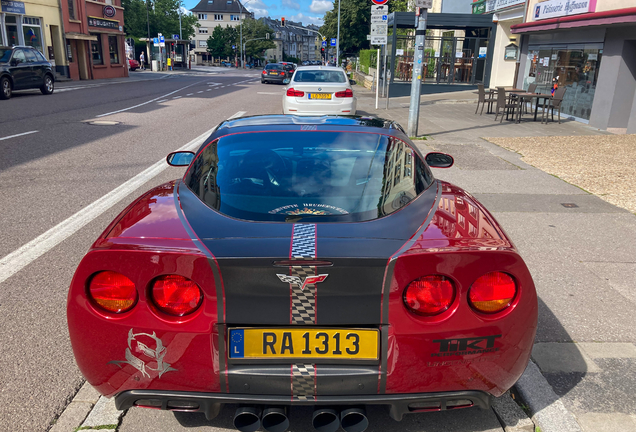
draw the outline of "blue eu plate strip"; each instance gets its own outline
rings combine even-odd
[[[237,329],[235,330],[230,330],[230,358],[244,358],[244,329]]]

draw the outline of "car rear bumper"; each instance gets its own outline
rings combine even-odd
[[[339,407],[345,408],[354,406],[369,405],[379,405],[389,407],[389,413],[392,418],[398,421],[402,420],[404,414],[423,412],[439,411],[477,406],[484,409],[490,409],[491,397],[488,393],[480,391],[462,391],[407,394],[360,395],[342,396],[320,396],[313,400],[291,400],[290,396],[273,395],[233,394],[174,391],[144,390],[130,390],[115,395],[115,403],[118,410],[123,410],[136,406],[165,410],[199,412],[205,413],[209,419],[214,418],[222,404],[232,404],[272,406],[307,405]]]
[[[283,83],[282,82],[289,77],[286,76],[274,75],[262,75],[261,77],[261,81],[267,81],[273,82],[275,81]]]

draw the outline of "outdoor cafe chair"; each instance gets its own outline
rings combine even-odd
[[[561,109],[562,104],[564,95],[567,87],[560,87],[556,89],[552,98],[548,99],[544,102],[542,116],[542,124],[545,116],[545,121],[547,125],[548,118],[546,114],[546,110],[551,110],[551,117],[554,122],[554,109],[557,108],[558,110],[558,123],[561,123],[560,119]]]
[[[532,98],[522,98],[522,100],[524,107],[526,113],[528,113],[528,105],[530,105],[530,111],[532,108]],[[536,92],[537,84],[535,83],[530,83],[528,87],[527,92],[530,93],[534,93]]]
[[[486,93],[485,88],[483,84],[478,84],[478,100],[476,109],[475,113],[476,115],[478,111],[480,102],[482,105],[482,107],[480,115],[483,115],[483,111],[485,104],[489,105],[488,113],[491,111],[492,104],[494,100],[490,91],[488,93],[488,98],[486,98]]]
[[[496,113],[495,122],[502,108],[506,114],[507,119],[512,109],[513,119],[514,117],[515,110],[518,105],[517,103],[513,103],[507,100],[506,96],[506,92],[504,87],[497,87],[497,98]],[[500,123],[503,121],[503,113],[502,111]]]

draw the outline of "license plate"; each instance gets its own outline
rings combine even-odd
[[[274,329],[252,328],[234,328],[229,330],[228,338],[229,342],[229,357],[233,359],[338,359],[365,360],[378,360],[378,342],[379,334],[378,330],[359,329],[318,329],[296,328]]]
[[[269,75],[277,75],[280,73],[276,72],[269,72]]]
[[[329,93],[308,93],[308,98],[311,99],[331,100],[331,96],[333,96]]]

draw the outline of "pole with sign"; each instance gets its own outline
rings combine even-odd
[[[416,0],[416,23],[415,44],[417,48],[414,52],[412,75],[412,81],[409,112],[407,132],[409,137],[417,137],[420,104],[421,82],[423,74],[422,65],[423,59],[426,29],[427,9],[432,6],[432,0]],[[425,7],[419,7],[421,3]]]

